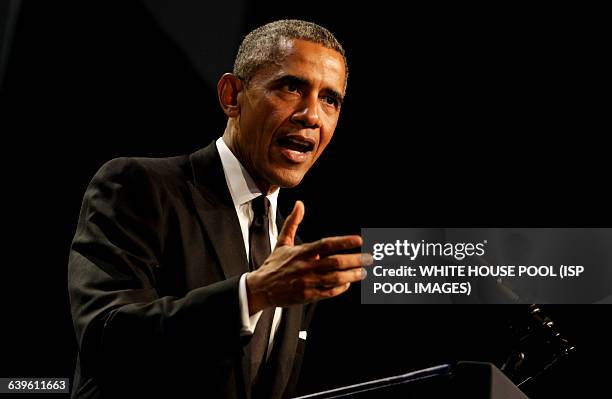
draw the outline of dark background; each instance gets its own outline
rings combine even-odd
[[[166,156],[192,152],[219,136],[226,122],[216,100],[216,78],[230,68],[242,36],[253,28],[274,19],[292,17],[312,20],[332,30],[347,50],[350,72],[347,97],[333,142],[299,188],[282,191],[281,208],[288,210],[295,199],[305,200],[307,214],[299,234],[307,241],[329,235],[358,233],[362,227],[610,227],[609,160],[609,40],[604,40],[603,10],[554,5],[449,6],[439,3],[398,8],[392,1],[363,4],[222,1],[216,4],[204,1],[1,1],[2,42],[0,127],[2,134],[2,215],[3,237],[0,377],[72,377],[76,349],[65,286],[67,257],[85,187],[102,163],[116,156]],[[459,360],[486,360],[500,364],[510,344],[507,325],[523,306],[361,306],[356,286],[345,296],[320,303],[303,369],[302,394]],[[610,306],[548,306],[547,310],[578,350],[574,356],[524,390],[534,397],[572,397],[583,388],[603,389],[610,367]]]

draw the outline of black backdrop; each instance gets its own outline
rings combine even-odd
[[[194,151],[219,136],[225,124],[213,90],[217,75],[230,69],[241,36],[256,26],[277,18],[298,17],[319,23],[334,31],[347,50],[350,72],[347,100],[332,144],[298,189],[282,191],[281,208],[287,210],[297,198],[305,200],[307,213],[299,234],[307,241],[334,234],[358,233],[361,227],[493,226],[548,227],[609,227],[609,119],[609,41],[604,40],[601,10],[547,5],[452,6],[440,4],[400,7],[389,1],[363,4],[228,1],[216,4],[193,1],[51,2],[22,0],[18,14],[6,14],[16,22],[1,94],[3,249],[0,376],[72,377],[75,349],[66,292],[66,261],[83,193],[90,178],[104,162],[119,155],[166,156]],[[506,306],[360,306],[357,286],[348,295],[320,303],[304,365],[301,392],[306,393],[461,359],[500,362],[507,345],[507,322],[518,308]],[[603,387],[610,357],[609,306],[548,306],[548,310],[578,349],[573,359],[545,375],[539,385],[527,389],[535,397],[561,397],[587,386]]]

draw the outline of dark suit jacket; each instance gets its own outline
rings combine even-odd
[[[161,159],[121,158],[110,161],[98,171],[86,191],[69,259],[69,289],[72,313],[79,349],[72,397],[83,398],[122,397],[126,395],[213,398],[247,398],[249,353],[246,349],[249,339],[240,336],[241,325],[238,300],[238,277],[249,269],[238,219],[224,177],[217,147],[213,144],[188,156]],[[283,318],[270,357],[266,398],[287,397],[295,384],[305,344],[298,336],[298,331],[307,329],[313,307],[297,305],[283,309]],[[283,221],[277,214],[279,229]]]

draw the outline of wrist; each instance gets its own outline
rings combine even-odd
[[[259,274],[255,271],[246,274],[246,288],[249,312],[250,316],[270,306],[270,304],[265,290],[261,289],[261,280]]]

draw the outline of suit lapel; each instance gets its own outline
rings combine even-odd
[[[220,158],[214,142],[208,146],[192,154],[190,158],[194,178],[193,186],[190,186],[193,199],[202,224],[214,248],[226,279],[249,271],[240,225],[238,219],[225,178]]]
[[[249,271],[248,262],[238,218],[225,178],[220,157],[214,141],[210,145],[194,153],[190,157],[193,176],[193,185],[190,185],[191,192],[200,221],[212,244],[226,279]],[[250,399],[250,351],[244,350],[248,342],[245,342],[239,367],[241,371],[244,389],[244,396]]]

